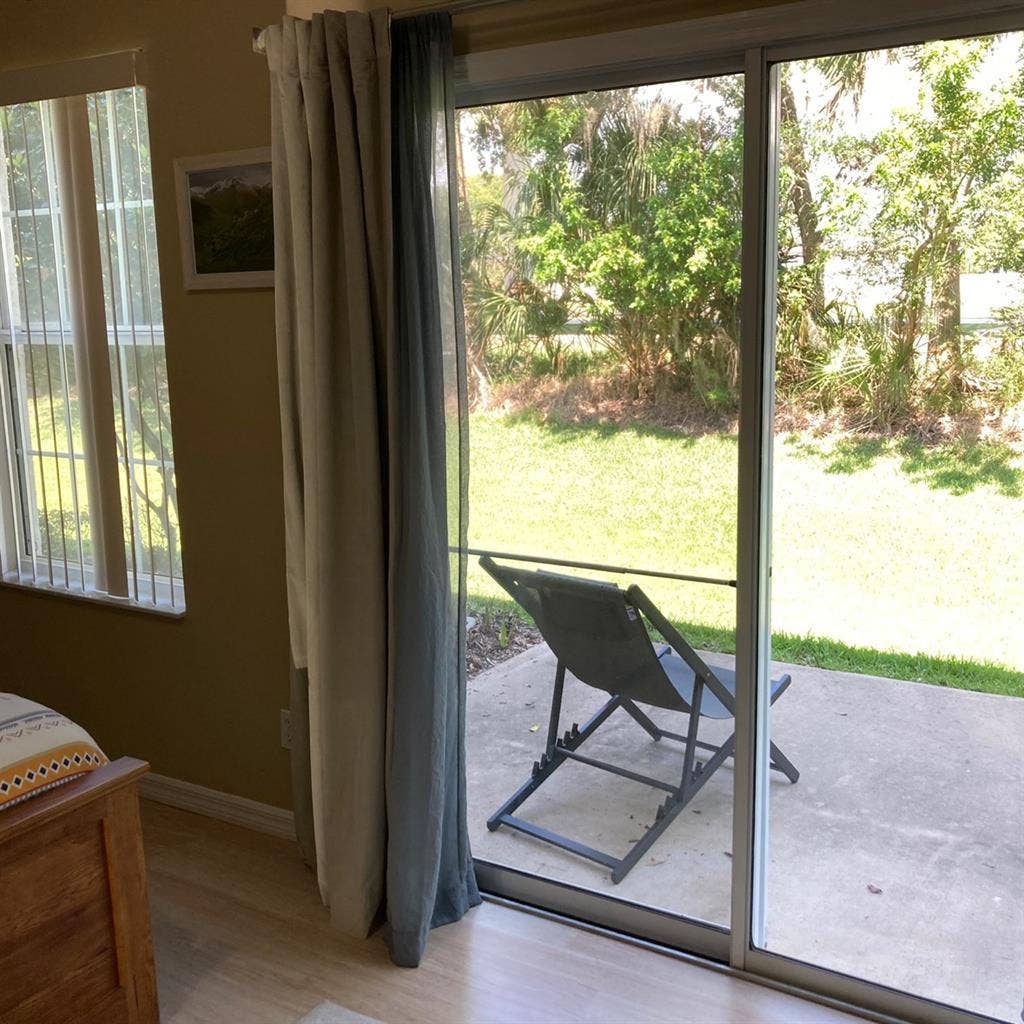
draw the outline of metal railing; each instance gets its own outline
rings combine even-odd
[[[635,575],[736,588],[736,580],[677,573],[563,559],[474,548],[462,548],[454,546],[449,549],[451,553],[461,553],[474,556],[486,556],[512,561],[576,568],[626,575]]]

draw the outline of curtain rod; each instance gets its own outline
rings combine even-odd
[[[394,19],[403,19],[429,13],[434,13],[446,11],[455,16],[493,7],[514,4],[525,4],[531,0],[449,0],[449,2],[425,5],[412,10],[404,11],[393,15]],[[265,45],[261,37],[264,28],[258,27],[252,27],[251,34],[253,52],[261,54],[265,53]]]

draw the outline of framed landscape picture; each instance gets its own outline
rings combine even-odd
[[[273,286],[274,247],[271,160],[268,147],[199,157],[182,158],[175,161],[185,288],[189,289],[264,288]]]

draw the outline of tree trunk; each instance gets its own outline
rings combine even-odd
[[[960,325],[961,321],[961,305],[960,278],[962,254],[959,242],[953,230],[947,230],[945,242],[941,246],[933,280],[933,304],[935,323],[933,334],[935,353],[944,358],[949,383],[954,393],[962,393],[964,389],[964,357]]]
[[[459,196],[461,208],[460,214],[466,219],[466,226],[471,232],[472,226],[472,209],[469,201],[464,159],[462,135],[456,120],[455,143],[456,168]]]
[[[798,119],[795,98],[787,77],[784,73],[781,77],[781,122],[791,126],[790,137],[783,150],[783,157],[794,177],[793,198],[804,263],[808,265],[814,262],[821,249],[822,235],[819,224],[816,205],[809,179],[809,164]],[[816,299],[820,298],[823,306],[823,285],[816,277]]]

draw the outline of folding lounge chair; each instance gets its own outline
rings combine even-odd
[[[610,868],[612,882],[620,883],[734,751],[734,734],[718,747],[698,740],[699,718],[727,719],[735,716],[735,672],[708,666],[637,585],[623,591],[613,584],[541,571],[519,570],[482,557],[480,564],[532,618],[558,660],[545,751],[534,764],[531,776],[486,822],[491,832],[504,825]],[[514,811],[569,759],[666,791],[667,797],[657,811],[656,820],[624,858],[618,858],[515,816]],[[579,749],[619,707],[633,718],[655,741],[666,738],[683,743],[683,762],[680,782],[674,785],[580,754]],[[576,723],[558,738],[564,680],[567,670],[584,683],[609,693],[611,698],[580,728]],[[686,735],[662,730],[637,706],[637,702],[690,715]],[[795,783],[800,773],[772,742],[770,766]],[[789,674],[771,681],[772,704],[791,684]],[[645,618],[670,646],[654,646],[647,631]],[[696,758],[698,749],[711,754],[703,764]]]

